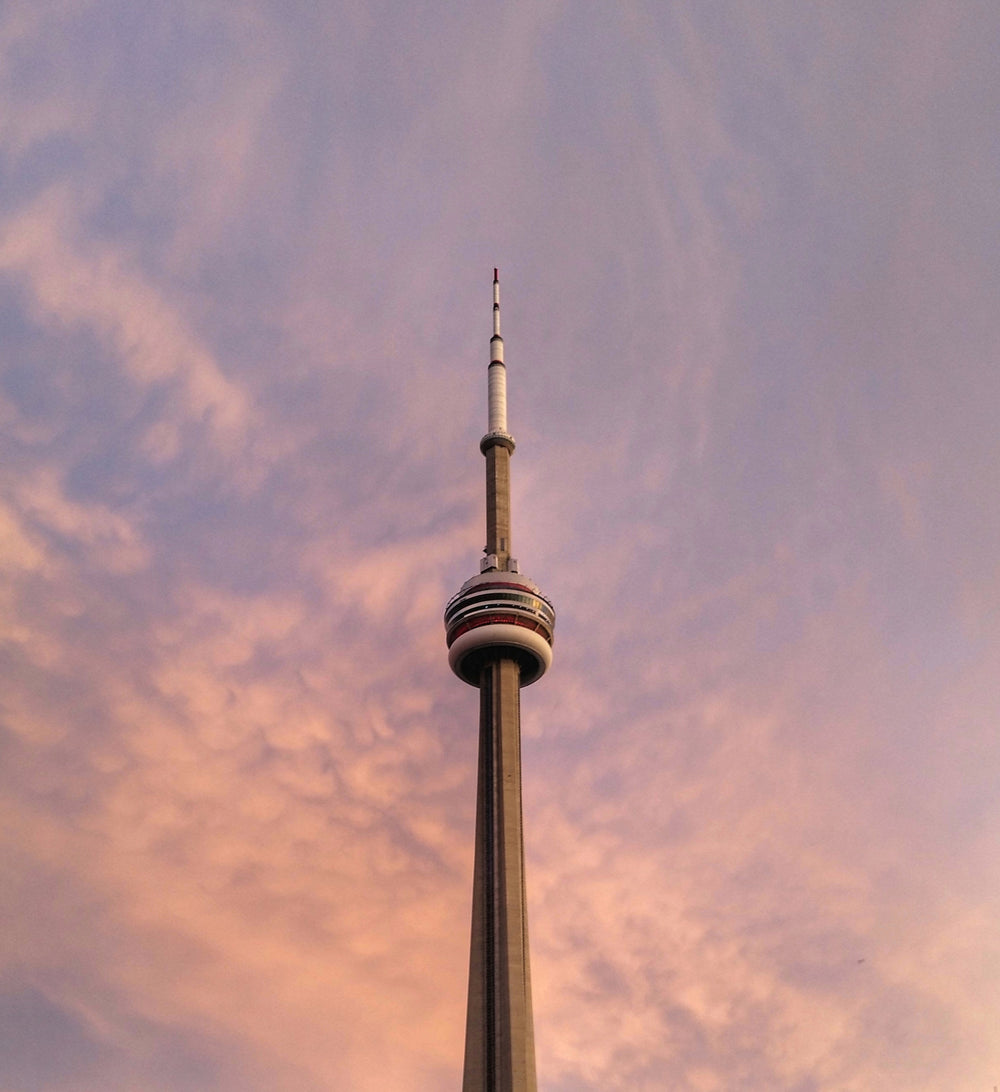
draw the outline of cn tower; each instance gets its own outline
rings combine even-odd
[[[525,889],[521,786],[520,689],[541,677],[551,664],[555,611],[533,582],[520,573],[517,560],[511,556],[510,495],[510,459],[516,444],[507,429],[506,372],[500,326],[499,278],[494,268],[493,332],[488,373],[488,430],[479,445],[486,461],[486,544],[479,574],[466,581],[447,605],[444,617],[451,670],[480,691],[480,724],[471,942],[463,1092],[537,1092]]]

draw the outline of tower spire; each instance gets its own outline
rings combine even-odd
[[[480,689],[480,725],[471,945],[463,1092],[536,1092],[536,1082],[527,921],[521,798],[520,689],[540,678],[551,664],[555,613],[551,603],[520,570],[510,554],[510,505],[509,466],[515,443],[506,428],[506,375],[500,331],[498,270],[494,269],[494,324],[488,375],[489,429],[479,445],[486,459],[487,543],[480,574],[469,579],[447,605],[444,615],[450,666],[462,680]]]
[[[507,569],[511,560],[509,459],[515,448],[515,443],[507,428],[507,390],[503,340],[500,334],[500,291],[498,269],[494,267],[493,298],[493,335],[490,341],[490,361],[488,371],[488,430],[479,444],[487,462],[487,543],[485,549],[484,569],[489,568]]]

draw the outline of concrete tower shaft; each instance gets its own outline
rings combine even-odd
[[[516,445],[507,430],[506,371],[500,325],[499,278],[494,269],[494,324],[488,375],[488,430],[480,445],[486,460],[486,547],[479,574],[469,579],[448,603],[444,617],[451,667],[462,680],[480,689],[479,761],[470,965],[463,1092],[536,1092],[535,1061],[525,885],[521,787],[520,688],[540,678],[551,664],[555,614],[552,604],[528,578],[520,574],[510,548],[510,459]]]
[[[486,485],[487,507],[486,543],[485,552],[488,557],[496,557],[497,568],[504,570],[508,567],[511,555],[510,482],[510,451],[500,444],[494,442],[486,449]]]
[[[533,1092],[537,1091],[524,866],[519,709],[519,669],[516,661],[496,657],[482,665],[480,680],[480,725],[475,857],[463,1092]]]

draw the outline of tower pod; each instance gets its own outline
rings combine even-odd
[[[487,571],[466,581],[459,593],[449,601],[444,616],[451,669],[469,685],[479,686],[481,666],[485,658],[509,655],[519,662],[521,686],[528,685],[542,676],[551,664],[555,612],[551,603],[531,580],[519,573]]]

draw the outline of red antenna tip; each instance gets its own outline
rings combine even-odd
[[[496,266],[494,269],[494,282],[498,281],[498,269]]]

